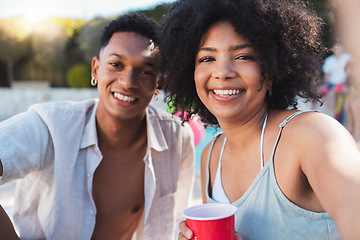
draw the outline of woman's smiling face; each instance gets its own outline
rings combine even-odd
[[[196,88],[199,97],[204,104],[209,110],[219,121],[226,120],[233,120],[250,117],[257,113],[265,104],[265,97],[269,83],[263,79],[261,72],[261,67],[257,53],[249,41],[237,33],[231,23],[226,21],[222,21],[214,24],[203,35],[195,61],[195,71],[194,76]]]

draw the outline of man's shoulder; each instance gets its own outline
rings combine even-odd
[[[164,129],[172,129],[172,133],[178,132],[178,133],[182,132],[183,136],[187,136],[192,134],[192,130],[187,122],[183,122],[179,117],[171,114],[160,108],[153,105],[149,105],[147,108],[147,112],[149,121],[153,128],[160,130],[157,128]],[[185,134],[188,133],[190,134]]]
[[[148,111],[147,112],[150,119],[155,119],[159,121],[165,121],[172,122],[176,124],[181,124],[182,121],[181,120],[179,117],[175,116],[164,110],[160,108],[150,104],[147,108]]]
[[[29,111],[33,111],[38,113],[41,114],[45,113],[48,114],[54,114],[59,115],[66,112],[86,112],[96,104],[97,100],[95,99],[87,99],[89,100],[77,101],[61,101],[47,102],[35,104],[31,106],[30,105]]]
[[[76,123],[84,123],[89,115],[92,113],[97,102],[97,99],[88,99],[90,100],[76,101],[58,101],[41,103],[30,106],[28,112],[33,113],[39,116],[42,120],[48,127],[57,125],[61,125],[66,128],[72,125],[76,125]]]

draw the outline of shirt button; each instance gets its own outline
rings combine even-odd
[[[86,175],[89,177],[92,175],[89,173]]]

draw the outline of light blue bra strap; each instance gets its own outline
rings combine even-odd
[[[293,118],[300,114],[307,112],[317,112],[317,110],[302,110],[294,113],[287,118],[281,123],[279,125],[280,129],[276,140],[272,151],[271,158],[272,160],[279,140],[283,129],[288,122]]]

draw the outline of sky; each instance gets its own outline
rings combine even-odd
[[[96,17],[107,17],[116,16],[127,11],[151,8],[162,3],[170,3],[175,1],[173,0],[0,0],[0,19],[8,18],[12,17],[23,16],[33,20],[41,20],[50,17],[73,18],[88,20],[90,20]]]

